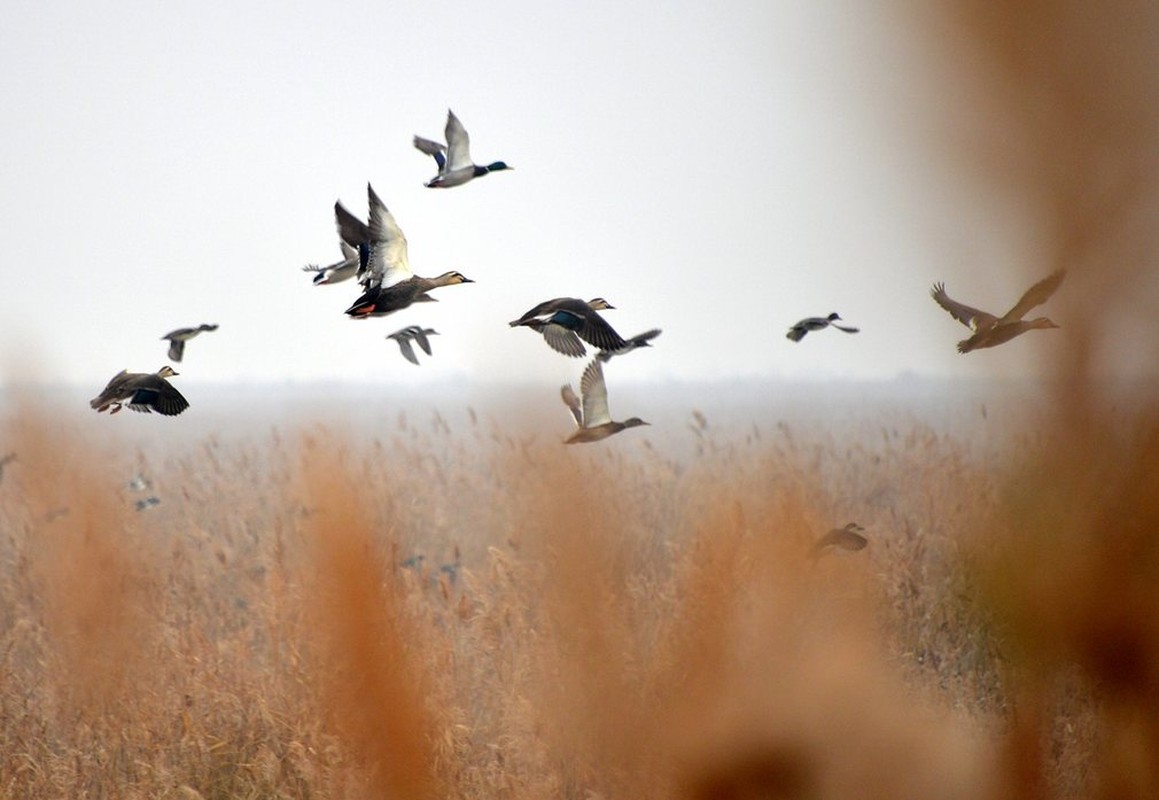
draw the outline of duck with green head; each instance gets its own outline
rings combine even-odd
[[[445,129],[446,145],[417,136],[413,137],[413,144],[420,151],[434,158],[438,166],[439,173],[424,185],[429,188],[449,188],[461,185],[489,173],[514,169],[502,161],[496,161],[484,166],[475,164],[471,158],[469,150],[470,143],[468,134],[462,124],[452,111],[449,109]]]

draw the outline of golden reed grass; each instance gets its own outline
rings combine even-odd
[[[1153,207],[1159,76],[1159,7],[1143,3],[959,2],[914,13],[953,31],[976,65],[970,74],[999,139],[978,141],[960,162],[997,191],[1016,193],[1042,252],[1022,279],[1064,266],[1071,274],[1053,302],[1064,325],[1045,415],[985,453],[918,423],[850,443],[780,427],[725,441],[700,422],[698,455],[682,465],[628,439],[581,451],[438,418],[426,433],[402,419],[387,441],[318,430],[259,443],[215,440],[168,455],[130,453],[22,400],[4,412],[0,443],[19,454],[0,484],[0,792],[4,797],[639,798],[1159,797],[1159,427],[1153,382],[1132,395],[1106,381],[1106,360],[1121,356],[1123,331],[1153,364],[1156,350]],[[808,557],[816,535],[853,518],[866,526],[872,542],[865,552]],[[162,504],[138,514],[123,482],[143,465],[156,480]]]

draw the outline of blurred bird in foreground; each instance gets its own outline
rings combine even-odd
[[[954,318],[974,331],[973,335],[958,343],[958,351],[963,354],[976,349],[992,347],[1006,342],[1030,330],[1038,328],[1059,328],[1057,324],[1045,316],[1023,321],[1023,316],[1033,308],[1047,301],[1059,287],[1065,277],[1065,270],[1057,270],[1028,289],[1014,306],[1000,317],[955,301],[946,294],[943,282],[935,283],[931,290],[932,298]]]

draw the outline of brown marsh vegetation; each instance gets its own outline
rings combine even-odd
[[[97,438],[72,419],[50,418],[31,401],[6,409],[0,441],[17,455],[0,482],[0,794],[7,797],[344,798],[1159,797],[1159,417],[1153,385],[1133,396],[1108,391],[1103,366],[1129,331],[1137,363],[1156,363],[1155,204],[1159,10],[1152,4],[953,3],[942,18],[972,51],[994,131],[981,132],[963,166],[1032,208],[1043,257],[1022,278],[1068,268],[1068,287],[1054,301],[1067,334],[1042,406],[985,449],[922,423],[874,427],[852,440],[780,424],[727,436],[695,419],[696,454],[675,461],[638,436],[577,451],[550,441],[528,442],[492,422],[434,420],[367,437],[316,427],[257,440],[207,439],[160,457]],[[866,550],[809,558],[814,536],[853,519],[867,528]],[[164,502],[137,513],[125,481],[142,470]]]
[[[838,797],[871,780],[885,797],[976,785],[988,737],[1005,713],[999,666],[981,609],[963,588],[956,533],[992,504],[999,487],[951,441],[927,428],[881,431],[873,444],[844,448],[824,436],[800,442],[788,426],[729,439],[699,425],[700,453],[684,465],[647,446],[576,453],[551,440],[528,447],[483,422],[408,424],[367,443],[317,427],[286,440],[274,433],[256,442],[206,440],[155,463],[147,452],[117,453],[33,414],[14,416],[4,434],[22,457],[3,482],[0,773],[8,796],[345,797],[717,796],[733,779]],[[853,515],[867,524],[875,542],[863,553],[809,558],[814,536]],[[162,503],[139,513],[126,482],[140,469]],[[917,752],[930,769],[917,775],[881,769],[878,760],[907,761]]]

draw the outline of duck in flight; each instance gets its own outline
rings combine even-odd
[[[526,312],[520,318],[509,323],[511,327],[523,326],[539,332],[550,347],[560,353],[572,357],[583,357],[587,352],[581,339],[601,350],[600,357],[605,362],[615,355],[622,355],[640,347],[650,346],[650,341],[662,332],[657,328],[627,339],[620,336],[597,311],[616,308],[601,297],[586,301],[572,297],[562,297],[542,302]]]
[[[452,111],[448,110],[445,132],[446,145],[417,136],[413,137],[413,144],[420,151],[434,158],[438,166],[439,173],[424,185],[429,188],[449,188],[461,185],[491,172],[514,169],[502,161],[496,161],[484,166],[474,164],[469,153],[470,142],[468,134],[462,124]]]
[[[596,442],[607,438],[628,428],[650,424],[637,417],[631,417],[621,422],[612,420],[608,405],[607,390],[600,359],[593,359],[582,373],[580,386],[582,402],[568,383],[561,387],[561,397],[576,421],[577,429],[565,440],[565,444]]]
[[[190,406],[188,402],[166,379],[179,374],[166,364],[155,373],[133,373],[123,370],[112,378],[98,396],[90,402],[91,407],[100,413],[112,407],[110,414],[116,414],[124,404],[136,412],[149,413],[153,411],[165,415],[178,415]]]
[[[419,365],[419,361],[412,345],[412,341],[417,342],[421,348],[428,356],[433,354],[428,336],[439,334],[436,330],[415,325],[406,327],[387,335],[387,339],[393,339],[398,343],[402,356],[415,365]]]
[[[340,239],[358,251],[360,260],[357,276],[364,289],[363,293],[345,313],[354,318],[386,315],[405,308],[416,302],[430,302],[436,300],[427,294],[430,290],[444,286],[474,282],[457,271],[450,271],[433,278],[418,276],[411,271],[407,255],[407,242],[401,228],[368,182],[369,222],[365,224],[342,206],[341,202],[335,203],[335,215]]]
[[[315,273],[313,280],[313,285],[324,285],[338,283],[354,277],[360,267],[360,259],[358,251],[343,241],[338,242],[343,256],[342,260],[326,266],[311,264],[305,265],[302,270]]]
[[[214,324],[202,324],[196,327],[179,328],[167,334],[161,338],[170,342],[168,353],[170,360],[180,363],[182,360],[186,342],[204,332],[211,332],[217,330],[220,325]]]
[[[794,324],[789,330],[785,337],[795,342],[800,342],[808,332],[821,330],[830,327],[850,334],[859,332],[859,328],[853,327],[848,327],[836,324],[841,318],[835,311],[826,317],[812,317],[803,319]]]
[[[1060,327],[1046,316],[1024,321],[1024,316],[1033,308],[1046,302],[1060,286],[1065,277],[1065,270],[1057,270],[1029,288],[1012,308],[1000,317],[955,301],[946,294],[943,282],[935,283],[931,290],[932,298],[954,318],[974,331],[973,335],[959,342],[957,347],[960,353],[1000,345],[1032,329]]]
[[[865,528],[855,522],[851,522],[842,528],[832,529],[817,539],[812,546],[811,551],[814,558],[818,557],[828,548],[841,549],[849,551],[858,551],[864,549],[868,543],[868,539],[863,533]]]

